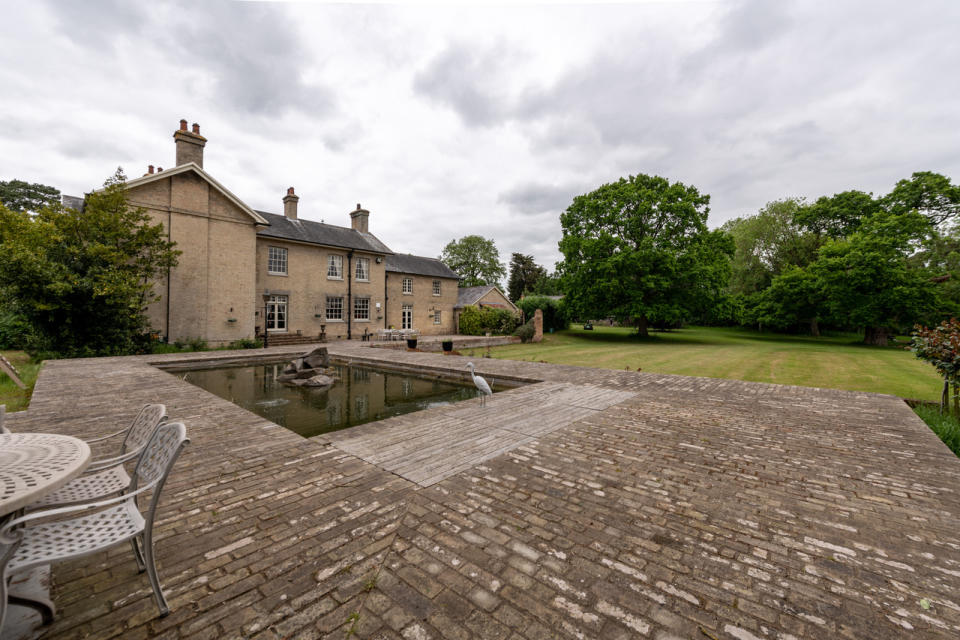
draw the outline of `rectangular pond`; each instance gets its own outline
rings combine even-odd
[[[331,387],[321,388],[295,387],[276,380],[287,362],[190,370],[176,374],[187,381],[305,437],[309,437],[395,416],[477,397],[478,392],[471,383],[356,365],[335,364],[338,381]],[[494,392],[501,391],[502,387],[494,386]]]

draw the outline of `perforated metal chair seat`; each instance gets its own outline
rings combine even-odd
[[[117,506],[83,517],[35,525],[25,529],[22,541],[6,567],[9,574],[34,566],[85,555],[133,538],[144,529],[145,521],[132,499]]]
[[[119,465],[93,474],[77,477],[56,491],[29,505],[30,509],[46,506],[96,500],[116,495],[130,485],[130,478],[123,466]]]

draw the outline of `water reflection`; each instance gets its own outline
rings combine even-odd
[[[477,392],[473,387],[452,382],[418,377],[407,374],[354,366],[336,365],[340,380],[332,387],[323,389],[288,386],[276,381],[285,363],[191,371],[186,374],[187,381],[306,437],[475,397]]]

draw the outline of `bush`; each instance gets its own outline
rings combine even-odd
[[[535,333],[533,320],[531,319],[524,324],[517,328],[513,335],[520,337],[522,343],[527,343],[534,337]]]
[[[29,322],[21,314],[14,310],[10,309],[0,310],[0,349],[13,349],[24,350],[28,348],[32,342],[33,334],[32,328]]]
[[[257,339],[246,338],[242,338],[228,344],[228,349],[251,349],[260,348],[263,346],[261,341]]]
[[[941,414],[939,408],[934,405],[917,405],[914,410],[949,448],[958,456],[960,456],[960,422],[957,417],[947,414]]]
[[[543,329],[546,333],[551,330],[561,330],[569,328],[570,319],[564,304],[560,301],[544,296],[527,296],[519,301],[517,305],[524,313],[525,318],[532,319],[537,308],[543,311]]]
[[[474,307],[465,307],[461,313],[459,324],[460,333],[464,335],[483,335],[488,332],[492,334],[503,335],[509,335],[513,333],[519,324],[519,318],[513,313],[504,309],[489,308],[478,309]]]

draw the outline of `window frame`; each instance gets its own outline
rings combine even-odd
[[[401,329],[413,329],[413,304],[403,304],[401,307]],[[409,326],[405,326],[407,318],[406,313],[409,310]]]
[[[343,280],[343,254],[332,254],[328,254],[328,260],[327,279],[334,280]],[[331,267],[333,267],[336,266],[336,274],[331,276]]]
[[[325,302],[325,312],[324,316],[327,322],[344,322],[343,311],[344,313],[344,296],[339,296],[327,295]],[[339,301],[339,317],[333,317],[330,315],[331,307],[330,302],[334,300]]]
[[[433,324],[436,325],[441,325],[442,323],[441,310],[435,310],[433,316]]]
[[[359,282],[370,282],[370,258],[357,257],[354,269],[355,280]],[[363,266],[365,277],[361,277],[361,264]]]
[[[353,300],[353,320],[356,322],[370,322],[370,297],[360,296],[355,296]],[[360,303],[366,303],[366,317],[359,317],[357,312],[361,311],[363,305]]]
[[[434,279],[432,287],[433,287],[432,291],[434,296],[441,296],[441,280]]]
[[[267,267],[267,271],[268,275],[288,275],[288,249],[284,247],[268,246]],[[274,256],[274,251],[282,253],[282,263],[283,271],[276,270],[271,266],[275,263]],[[280,262],[280,258],[278,257],[275,262]]]
[[[401,285],[402,294],[407,295],[413,295],[413,277],[403,277],[402,280],[402,287]]]

